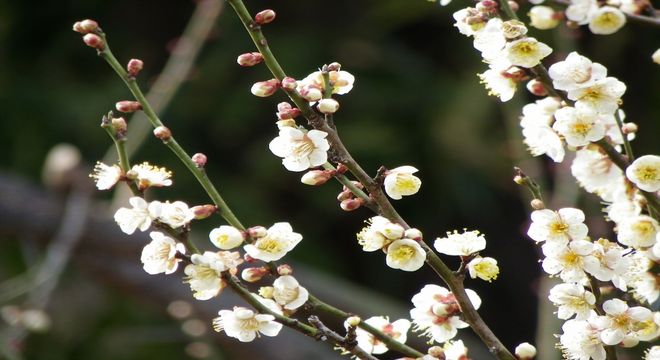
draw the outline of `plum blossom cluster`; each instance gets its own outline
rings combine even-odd
[[[587,236],[588,229],[584,222],[585,216],[581,210],[572,208],[563,208],[557,211],[547,209],[537,210],[532,213],[532,223],[528,231],[530,238],[542,244],[542,250],[545,257],[542,262],[543,269],[550,275],[558,277],[564,282],[553,287],[548,296],[551,302],[558,308],[557,317],[563,320],[567,320],[563,327],[564,334],[560,338],[560,344],[568,359],[605,359],[604,346],[619,345],[626,347],[636,346],[639,341],[653,341],[660,336],[660,312],[653,313],[649,308],[642,306],[629,306],[627,302],[614,298],[598,304],[592,288],[594,282],[609,283],[615,288],[636,294],[639,301],[653,303],[658,297],[655,280],[647,275],[650,260],[639,251],[605,239],[592,240]]]
[[[371,252],[381,250],[386,253],[386,261],[387,265],[395,269],[400,269],[406,271],[415,271],[422,267],[426,259],[426,252],[419,243],[422,241],[422,233],[416,228],[406,229],[399,224],[394,223],[381,216],[376,216],[371,218],[367,222],[368,226],[364,227],[357,235],[358,242],[364,251]]]
[[[498,277],[499,271],[496,259],[489,257],[481,257],[478,252],[486,248],[486,240],[483,234],[478,231],[470,231],[464,230],[464,233],[452,232],[448,232],[446,237],[436,239],[434,243],[434,248],[440,253],[452,256],[459,256],[467,268],[470,277],[474,279],[478,278],[490,282]]]
[[[406,319],[400,319],[390,323],[389,317],[381,316],[373,316],[363,321],[358,318],[350,318],[345,321],[344,325],[347,330],[352,326],[357,326],[357,323],[363,322],[381,331],[400,343],[405,343],[407,339],[407,335],[411,325],[410,321]],[[385,353],[389,350],[387,345],[370,333],[360,328],[355,329],[356,340],[359,347],[368,353],[376,355]]]

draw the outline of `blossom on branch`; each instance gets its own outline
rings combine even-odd
[[[143,248],[141,256],[141,261],[146,272],[151,275],[163,273],[170,274],[176,271],[181,260],[176,257],[177,253],[185,254],[186,250],[184,245],[167,236],[160,232],[151,232],[150,236],[153,240]]]
[[[401,343],[405,343],[407,339],[407,334],[411,324],[407,319],[400,319],[390,323],[389,318],[381,316],[374,316],[362,321],[365,323],[381,331],[395,340]],[[388,351],[387,347],[382,341],[378,339],[372,334],[360,328],[356,328],[356,335],[357,345],[366,352],[372,354],[382,354]],[[344,325],[346,329],[350,328],[348,322],[345,322]]]
[[[267,262],[279,260],[295,247],[302,239],[302,235],[298,233],[293,232],[291,225],[286,222],[276,223],[268,229],[266,235],[257,239],[252,244],[248,244],[243,247],[247,254],[253,258]]]
[[[132,209],[122,207],[115,212],[114,219],[118,224],[123,232],[129,235],[133,234],[135,230],[146,231],[151,225],[153,220],[157,218],[160,215],[161,203],[157,201],[147,203],[142,197],[131,197],[128,202],[132,207]]]
[[[223,331],[230,337],[235,338],[242,342],[251,342],[260,334],[271,337],[276,336],[282,328],[282,324],[275,321],[275,316],[268,314],[262,314],[256,313],[252,310],[242,307],[236,307],[232,310],[219,310],[219,316],[213,320],[213,324],[214,330],[218,332]]]
[[[421,185],[421,181],[418,177],[414,175],[418,170],[411,166],[401,166],[387,171],[384,182],[385,191],[390,198],[397,200],[401,199],[404,196],[412,195],[418,192]]]
[[[441,238],[437,238],[434,243],[434,248],[440,253],[453,256],[470,256],[486,248],[486,240],[483,234],[482,234],[477,230],[470,231],[464,230],[463,234],[455,231],[453,233],[447,232],[447,237]]]
[[[283,158],[282,162],[287,170],[298,172],[306,170],[312,167],[323,165],[327,160],[327,152],[330,147],[326,138],[328,134],[325,132],[317,130],[312,130],[305,132],[297,128],[286,126],[279,129],[279,136],[272,140],[269,145],[269,148],[274,155]]]
[[[123,174],[121,169],[118,165],[114,164],[111,167],[101,162],[97,162],[92,173],[89,176],[94,179],[95,184],[98,190],[108,190],[112,188],[120,179]]]

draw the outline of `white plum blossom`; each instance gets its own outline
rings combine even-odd
[[[552,8],[548,6],[538,5],[532,7],[527,15],[530,17],[530,26],[534,27],[541,30],[546,30],[554,28],[559,24],[559,20],[558,13]]]
[[[207,251],[202,254],[193,254],[191,257],[191,264],[187,265],[184,271],[186,275],[185,282],[189,283],[194,297],[199,300],[207,300],[217,296],[225,286],[225,284],[221,277],[222,272],[229,270],[235,269],[242,261],[238,252],[213,252]]]
[[[309,297],[308,291],[298,283],[298,282],[292,275],[285,275],[277,278],[273,283],[273,298],[277,304],[281,305],[285,310],[293,310],[297,309],[306,303]]]
[[[557,317],[560,319],[566,320],[576,315],[575,319],[580,320],[586,320],[589,316],[595,305],[596,299],[593,293],[586,291],[582,285],[575,283],[563,283],[557,285],[550,289],[548,298],[558,309]]]
[[[454,26],[458,29],[460,33],[466,36],[473,36],[484,28],[487,22],[471,22],[469,25],[467,21],[468,18],[479,14],[477,9],[468,7],[455,12],[452,16],[455,21]]]
[[[619,299],[611,299],[603,302],[603,309],[606,315],[599,317],[599,323],[603,325],[600,337],[603,343],[609,345],[615,345],[620,343],[628,336],[633,335],[640,323],[647,321],[653,318],[653,313],[648,309],[640,306],[630,307],[623,301]]]
[[[173,183],[171,179],[172,173],[164,168],[151,165],[146,161],[141,164],[134,165],[129,172],[130,178],[135,178],[137,181],[139,189],[145,189],[149,187],[158,187],[169,186]]]
[[[460,309],[454,295],[447,289],[443,287],[431,284],[426,286],[417,294],[413,296],[412,301],[415,307],[409,312],[414,326],[414,331],[421,331],[422,335],[430,337],[436,342],[441,343],[451,339],[457,334],[457,329],[468,327],[470,325],[459,319]],[[469,289],[465,289],[470,301],[476,310],[481,306],[481,300],[475,292]]]
[[[404,235],[405,231],[401,225],[391,222],[387,219],[381,216],[376,216],[371,218],[366,222],[370,225],[361,230],[357,235],[358,242],[362,246],[364,251],[370,252],[379,250],[395,240],[401,239]]]
[[[594,244],[593,252],[588,256],[584,258],[584,266],[586,271],[601,281],[611,281],[614,286],[624,291],[626,290],[626,284],[623,277],[633,264],[632,258],[626,254],[630,251],[617,244],[606,239],[598,239]]]
[[[509,42],[505,47],[504,53],[509,62],[513,65],[528,68],[534,67],[540,63],[542,59],[549,55],[553,51],[550,47],[534,38],[526,37]]]
[[[151,225],[153,219],[157,218],[160,214],[160,202],[155,201],[148,204],[142,197],[129,197],[129,203],[132,207],[131,209],[123,207],[117,210],[114,216],[114,219],[118,224],[123,232],[129,235],[133,234],[135,230],[146,231]]]
[[[387,248],[386,264],[390,267],[396,269],[400,269],[406,271],[415,271],[423,266],[426,258],[426,252],[417,241],[403,238],[405,239],[396,240],[390,244]]]
[[[578,182],[580,186],[589,192],[597,195],[606,201],[613,201],[616,188],[622,182],[623,176],[622,170],[612,162],[610,158],[605,154],[599,151],[599,148],[591,147],[588,146],[576,151],[576,156],[571,166],[571,172]]]
[[[160,213],[158,217],[158,220],[174,229],[179,228],[186,225],[196,217],[194,213],[185,202],[177,201],[171,203],[168,201],[164,203],[160,203]]]
[[[325,132],[317,130],[312,130],[305,132],[299,129],[288,126],[280,128],[279,135],[270,142],[269,148],[274,155],[283,158],[282,162],[286,169],[290,171],[300,172],[312,167],[323,165],[327,160],[327,152],[330,147],[326,138],[328,134]]]
[[[476,257],[469,262],[467,266],[470,277],[474,279],[478,277],[479,278],[485,281],[491,282],[492,280],[497,279],[499,272],[499,268],[495,259],[490,257]]]
[[[529,237],[538,242],[544,241],[565,243],[572,239],[581,239],[585,238],[588,232],[588,228],[584,223],[585,216],[582,210],[573,208],[563,208],[558,211],[554,211],[547,209],[533,211],[531,215],[532,223],[527,233]]]
[[[502,102],[506,102],[512,99],[516,91],[518,83],[514,74],[520,71],[520,69],[516,67],[512,67],[506,70],[502,70],[491,66],[488,70],[481,74],[476,74],[480,79],[480,83],[484,84],[488,91],[488,95],[499,97]]]
[[[660,64],[660,49],[659,47],[652,55],[652,59],[654,63],[659,64]]]
[[[557,62],[551,66],[548,70],[549,75],[553,81],[553,85],[556,89],[568,91],[583,87],[589,87],[595,82],[606,78],[607,74],[607,69],[602,65],[598,63],[594,63],[589,59],[575,52],[571,52],[564,61]]]
[[[434,248],[440,253],[453,256],[470,256],[486,248],[486,240],[483,234],[482,234],[477,230],[470,231],[464,230],[463,234],[455,231],[453,233],[447,232],[447,237],[441,238],[437,238],[434,243]]]
[[[474,33],[473,47],[480,51],[482,56],[486,62],[490,62],[501,56],[501,52],[504,48],[506,44],[506,40],[503,29],[503,21],[499,18],[495,17],[488,20],[488,21],[482,29]]]
[[[555,112],[556,121],[553,125],[553,129],[563,136],[567,144],[574,147],[587,145],[591,142],[597,141],[603,138],[605,134],[605,127],[601,120],[599,115],[593,110],[586,108],[563,107]]]
[[[298,244],[302,239],[302,235],[294,232],[290,224],[286,222],[275,223],[275,224],[268,229],[266,235],[257,239],[254,243],[248,244],[243,247],[247,254],[256,259],[268,262],[272,261],[276,261],[282,258]]]
[[[591,320],[575,320],[577,319],[568,320],[562,327],[563,333],[560,337],[560,344],[567,360],[606,360],[606,354],[604,345],[600,339],[600,329],[590,321]]]
[[[634,217],[641,214],[642,209],[640,202],[641,194],[632,187],[629,184],[625,179],[621,179],[617,184],[614,184],[615,188],[612,194],[612,199],[604,199],[611,203],[604,209],[607,213],[607,217],[612,221],[618,224],[619,223],[630,217]]]
[[[112,188],[120,179],[122,175],[122,170],[118,165],[114,164],[111,167],[101,162],[97,162],[90,177],[94,179],[96,186],[98,190],[107,190]]]
[[[390,198],[397,200],[401,199],[404,196],[412,195],[418,192],[421,185],[421,180],[413,174],[419,170],[411,166],[401,166],[387,171],[384,181],[385,191]]]
[[[141,255],[141,260],[144,269],[147,273],[152,275],[161,273],[168,274],[174,273],[178,267],[178,263],[182,260],[176,257],[177,253],[185,254],[185,246],[160,232],[151,232],[150,236],[153,240],[143,248]]]
[[[218,248],[224,250],[230,250],[239,246],[245,239],[245,234],[233,226],[223,225],[219,227],[212,229],[209,234],[209,238],[212,244]]]
[[[660,156],[654,155],[644,155],[634,160],[632,164],[626,168],[626,177],[636,185],[641,190],[649,192],[655,192],[660,191]]]
[[[611,114],[615,112],[619,105],[621,96],[626,92],[626,85],[622,82],[612,77],[608,77],[603,79],[596,81],[591,85],[587,87],[581,87],[574,89],[568,91],[567,96],[570,99],[576,101],[576,108],[586,107],[590,108],[601,114]]]
[[[655,244],[657,235],[660,231],[660,226],[655,218],[645,215],[641,215],[633,217],[629,217],[618,223],[618,229],[617,240],[624,245],[630,246],[636,249],[641,249],[650,247]]]
[[[353,87],[355,81],[355,77],[347,71],[334,71],[329,71],[329,79],[333,87],[332,90],[332,94],[342,95],[348,93]],[[298,90],[307,85],[312,85],[321,89],[325,88],[322,72],[317,70],[298,82]]]
[[[524,143],[528,146],[530,151],[533,156],[538,156],[543,154],[547,155],[556,162],[562,162],[565,155],[563,144],[559,136],[551,127],[554,120],[554,112],[560,108],[561,104],[559,100],[553,97],[547,97],[528,104],[523,107],[523,116],[521,119],[520,124],[523,129]]]
[[[644,360],[653,360],[660,359],[660,345],[656,345],[648,349],[645,354]]]
[[[607,35],[615,33],[624,26],[626,22],[626,18],[623,12],[618,8],[610,6],[603,6],[594,12],[589,21],[589,28],[593,34]]]
[[[468,359],[468,349],[465,345],[462,340],[451,341],[451,340],[444,343],[442,349],[443,347],[443,352],[446,360],[464,360]]]
[[[587,24],[590,20],[593,15],[598,9],[598,4],[596,0],[571,0],[569,5],[566,9],[565,14],[568,20],[574,21],[581,25]]]
[[[362,321],[365,323],[381,331],[400,343],[405,343],[407,339],[407,334],[411,324],[407,319],[400,319],[390,323],[389,318],[381,316],[374,316]],[[388,351],[387,346],[373,335],[370,333],[360,328],[356,328],[356,339],[358,343],[358,346],[366,352],[372,354],[382,354]],[[348,330],[349,325],[346,321],[344,325]]]
[[[580,282],[587,279],[585,271],[585,263],[584,259],[592,253],[594,249],[593,243],[585,240],[573,240],[567,244],[559,242],[546,242],[542,247],[543,254],[547,257],[542,261],[542,268],[549,274],[554,275],[559,274],[559,277],[565,282]]]
[[[236,307],[232,310],[219,310],[219,316],[213,320],[214,329],[218,332],[223,331],[230,337],[235,338],[242,342],[251,342],[260,334],[271,337],[276,336],[280,331],[283,325],[275,321],[275,316],[268,314],[262,314],[256,313],[252,310],[241,307]]]

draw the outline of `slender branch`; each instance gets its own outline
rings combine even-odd
[[[198,168],[191,158],[172,136],[170,139],[163,142],[182,162],[195,177],[218,208],[219,214],[231,225],[241,230],[245,230],[245,228],[233,213],[210,180],[203,168]],[[110,65],[125,83],[135,98],[142,106],[144,112],[154,128],[164,125],[134,79],[130,77],[112,53],[109,46],[105,35],[101,33],[105,43],[105,49],[99,52],[100,56]]]
[[[378,207],[377,213],[406,228],[411,228],[398,213],[386,196],[380,184],[365,172],[353,158],[342,142],[336,130],[334,129],[310,107],[309,103],[300,96],[295,90],[291,91],[287,90],[287,94],[300,110],[311,126],[328,134],[327,138],[331,144],[335,152],[350,171],[364,186]],[[514,360],[514,356],[510,353],[483,321],[471,303],[463,286],[462,280],[455,277],[451,271],[424,241],[420,243],[427,253],[427,263],[447,284],[456,297],[468,323],[486,345],[491,353],[499,359]],[[275,78],[280,80],[286,76],[284,71],[268,46],[268,42],[263,34],[259,25],[255,23],[242,0],[227,0],[234,9],[243,24],[247,30],[255,45],[264,58],[265,63]]]
[[[167,107],[182,84],[188,76],[203,45],[207,40],[217,18],[222,11],[224,4],[222,0],[203,0],[198,1],[194,12],[181,36],[177,41],[166,64],[146,96],[156,113],[160,113]],[[130,136],[126,141],[126,148],[129,154],[133,154],[150,135],[150,124],[144,120],[144,113],[136,113],[129,124],[128,129]],[[104,157],[104,162],[108,163],[113,161],[114,152],[109,148]]]
[[[361,320],[358,326],[373,335],[379,340],[385,344],[389,350],[395,351],[407,356],[417,358],[424,356],[422,353],[402,343],[395,340],[386,334]],[[310,294],[309,298],[308,305],[314,309],[340,319],[346,319],[352,315],[324,302]]]
[[[378,360],[378,359],[357,346],[355,339],[350,340],[347,335],[345,338],[323,324],[317,316],[310,316],[308,320],[321,334],[321,339],[325,341],[324,337],[333,341],[338,346],[360,359],[369,360]]]
[[[618,127],[620,133],[622,137],[624,147],[627,158],[628,156],[628,161],[634,161],[634,156],[630,142],[629,142],[627,134],[624,132],[623,127],[623,122],[621,118],[618,110],[614,112],[614,117]]]

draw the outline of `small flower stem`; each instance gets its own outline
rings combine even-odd
[[[245,230],[245,228],[233,213],[210,180],[204,170],[197,167],[190,157],[173,137],[163,142],[182,162],[195,177],[218,208],[219,214],[231,225],[241,230]],[[127,73],[112,53],[104,33],[100,33],[106,45],[103,51],[98,53],[115,71],[125,83],[135,98],[142,106],[145,114],[154,127],[163,126],[162,122],[157,115],[144,95],[139,86],[134,79],[129,77]]]
[[[424,356],[422,353],[402,343],[395,340],[386,334],[361,320],[358,326],[359,327],[370,333],[385,344],[389,350],[395,351],[406,356],[417,358]],[[345,320],[352,315],[332,306],[320,300],[311,294],[309,297],[308,304],[314,309],[340,319]]]
[[[334,177],[339,182],[347,188],[356,196],[364,200],[365,200],[365,206],[375,211],[377,208],[372,199],[363,191],[354,184],[349,178],[342,174],[337,173]],[[331,163],[326,162],[326,163],[322,165],[324,169],[329,170],[337,170]]]
[[[117,155],[119,161],[119,165],[123,173],[126,174],[131,168],[130,162],[125,148],[125,139],[118,139],[116,133],[115,135],[113,131],[109,125],[101,125],[108,134],[114,143]],[[136,185],[134,181],[127,181],[127,185],[128,185],[132,194],[138,196],[142,195],[140,191]]]
[[[332,127],[312,109],[308,102],[301,97],[296,91],[286,91],[290,98],[301,111],[302,115],[307,119],[309,124],[316,129],[328,133],[327,138],[341,161],[349,170],[364,186],[377,206],[376,213],[406,228],[411,228],[398,213],[386,196],[380,184],[367,174],[353,158],[342,142],[336,130]],[[491,331],[471,304],[463,287],[462,280],[454,276],[452,272],[432,250],[429,246],[421,242],[422,247],[426,250],[427,254],[426,262],[447,284],[456,297],[465,315],[466,321],[478,335],[496,358],[503,360],[515,360],[515,358]],[[255,45],[264,58],[265,63],[275,78],[281,81],[286,76],[284,71],[268,46],[268,42],[261,30],[260,26],[255,23],[242,0],[227,0],[230,4],[247,30]]]
[[[543,201],[541,190],[541,187],[531,178],[524,173],[520,168],[514,166],[514,171],[519,180],[517,180],[517,184],[525,186],[531,193],[534,200],[535,199]]]
[[[354,338],[352,343],[349,343],[348,336],[344,337],[340,335],[336,332],[329,328],[316,316],[310,316],[308,320],[313,326],[321,332],[322,336],[322,341],[324,337],[331,340],[338,346],[347,351],[351,354],[359,359],[364,360],[379,360],[356,345],[357,343]]]
[[[623,128],[623,122],[621,118],[618,110],[614,112],[614,117],[616,121],[618,128],[623,140],[624,149],[630,163],[631,162],[635,160],[634,156],[627,134],[624,133]]]

